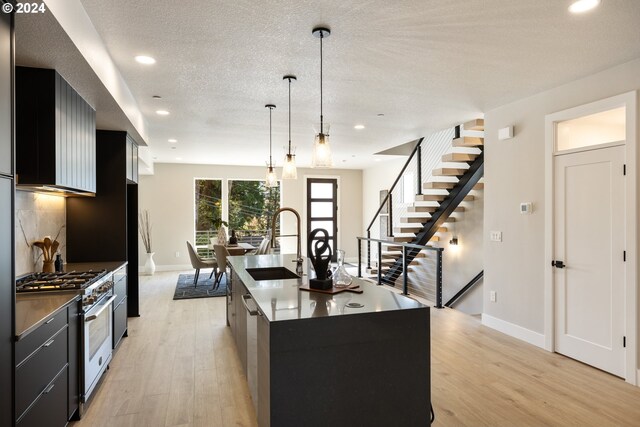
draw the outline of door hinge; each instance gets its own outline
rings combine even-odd
[[[623,336],[623,347],[627,348],[626,347],[626,336]]]
[[[623,261],[626,262],[626,251],[623,251]]]
[[[623,175],[627,176],[626,175],[626,164],[624,164],[623,167]]]

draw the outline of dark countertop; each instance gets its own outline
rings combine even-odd
[[[71,302],[80,297],[76,291],[52,291],[52,292],[18,293],[16,295],[15,322],[16,326],[16,339],[19,340],[41,325],[45,319],[53,315],[62,309]],[[87,271],[91,270],[96,271],[104,269],[111,272],[115,271],[128,264],[126,261],[115,261],[113,262],[101,262],[71,263],[65,264],[65,271]]]
[[[15,321],[16,325],[16,340],[20,340],[43,324],[45,319],[57,313],[75,300],[79,300],[80,296],[74,291],[68,291],[64,292],[49,292],[27,293],[20,293],[16,295]]]
[[[228,258],[228,262],[252,295],[260,310],[270,322],[318,317],[359,314],[377,312],[425,308],[426,306],[414,300],[353,276],[353,282],[358,283],[364,291],[361,295],[349,292],[332,295],[299,290],[299,285],[308,283],[309,273],[313,274],[307,265],[306,259],[302,266],[303,276],[297,279],[256,281],[246,272],[246,268],[258,268],[283,266],[295,273],[296,269],[295,255],[275,255],[233,256]],[[348,303],[361,303],[363,308],[354,308],[346,307]]]

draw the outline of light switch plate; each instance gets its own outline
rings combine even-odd
[[[497,302],[497,292],[495,291],[490,291],[490,302]]]
[[[178,251],[175,252],[175,257],[178,258],[180,257],[180,252]]]
[[[491,231],[490,234],[490,240],[493,241],[498,242],[502,242],[502,232],[500,231]]]

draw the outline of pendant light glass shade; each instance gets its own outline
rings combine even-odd
[[[291,84],[292,80],[297,80],[296,76],[290,75],[285,75],[282,80],[288,80],[289,92],[289,134],[288,151],[285,158],[282,175],[282,179],[297,179],[297,171],[295,159],[295,155],[292,151],[291,136]],[[295,146],[294,149],[295,152]]]
[[[266,181],[266,187],[277,187],[278,185],[278,180],[277,175],[274,171],[273,166],[269,166],[267,170],[265,181]]]
[[[323,110],[323,39],[330,35],[330,29],[322,27],[313,28],[312,34],[316,37],[320,38],[320,121],[319,132],[316,134],[314,144],[312,156],[312,168],[329,168],[333,166],[332,155],[329,140],[329,125],[324,123]]]
[[[285,154],[285,160],[283,168],[282,179],[297,179],[297,170],[295,160],[295,155],[291,154]]]
[[[331,168],[333,165],[331,149],[329,139],[329,124],[323,123],[318,134],[316,134],[313,148],[312,167],[315,168]]]
[[[274,165],[272,161],[272,110],[277,107],[272,104],[268,104],[264,107],[269,108],[270,128],[270,141],[269,139],[270,151],[269,162],[267,166],[267,170],[265,180],[265,185],[270,188],[278,186],[278,179],[276,174],[274,170]]]

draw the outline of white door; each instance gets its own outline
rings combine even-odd
[[[624,326],[624,293],[625,273],[623,255],[625,248],[625,184],[623,172],[625,148],[621,145],[612,147],[555,156],[554,250],[555,316],[555,350],[560,353],[624,378],[625,351],[623,346]]]

